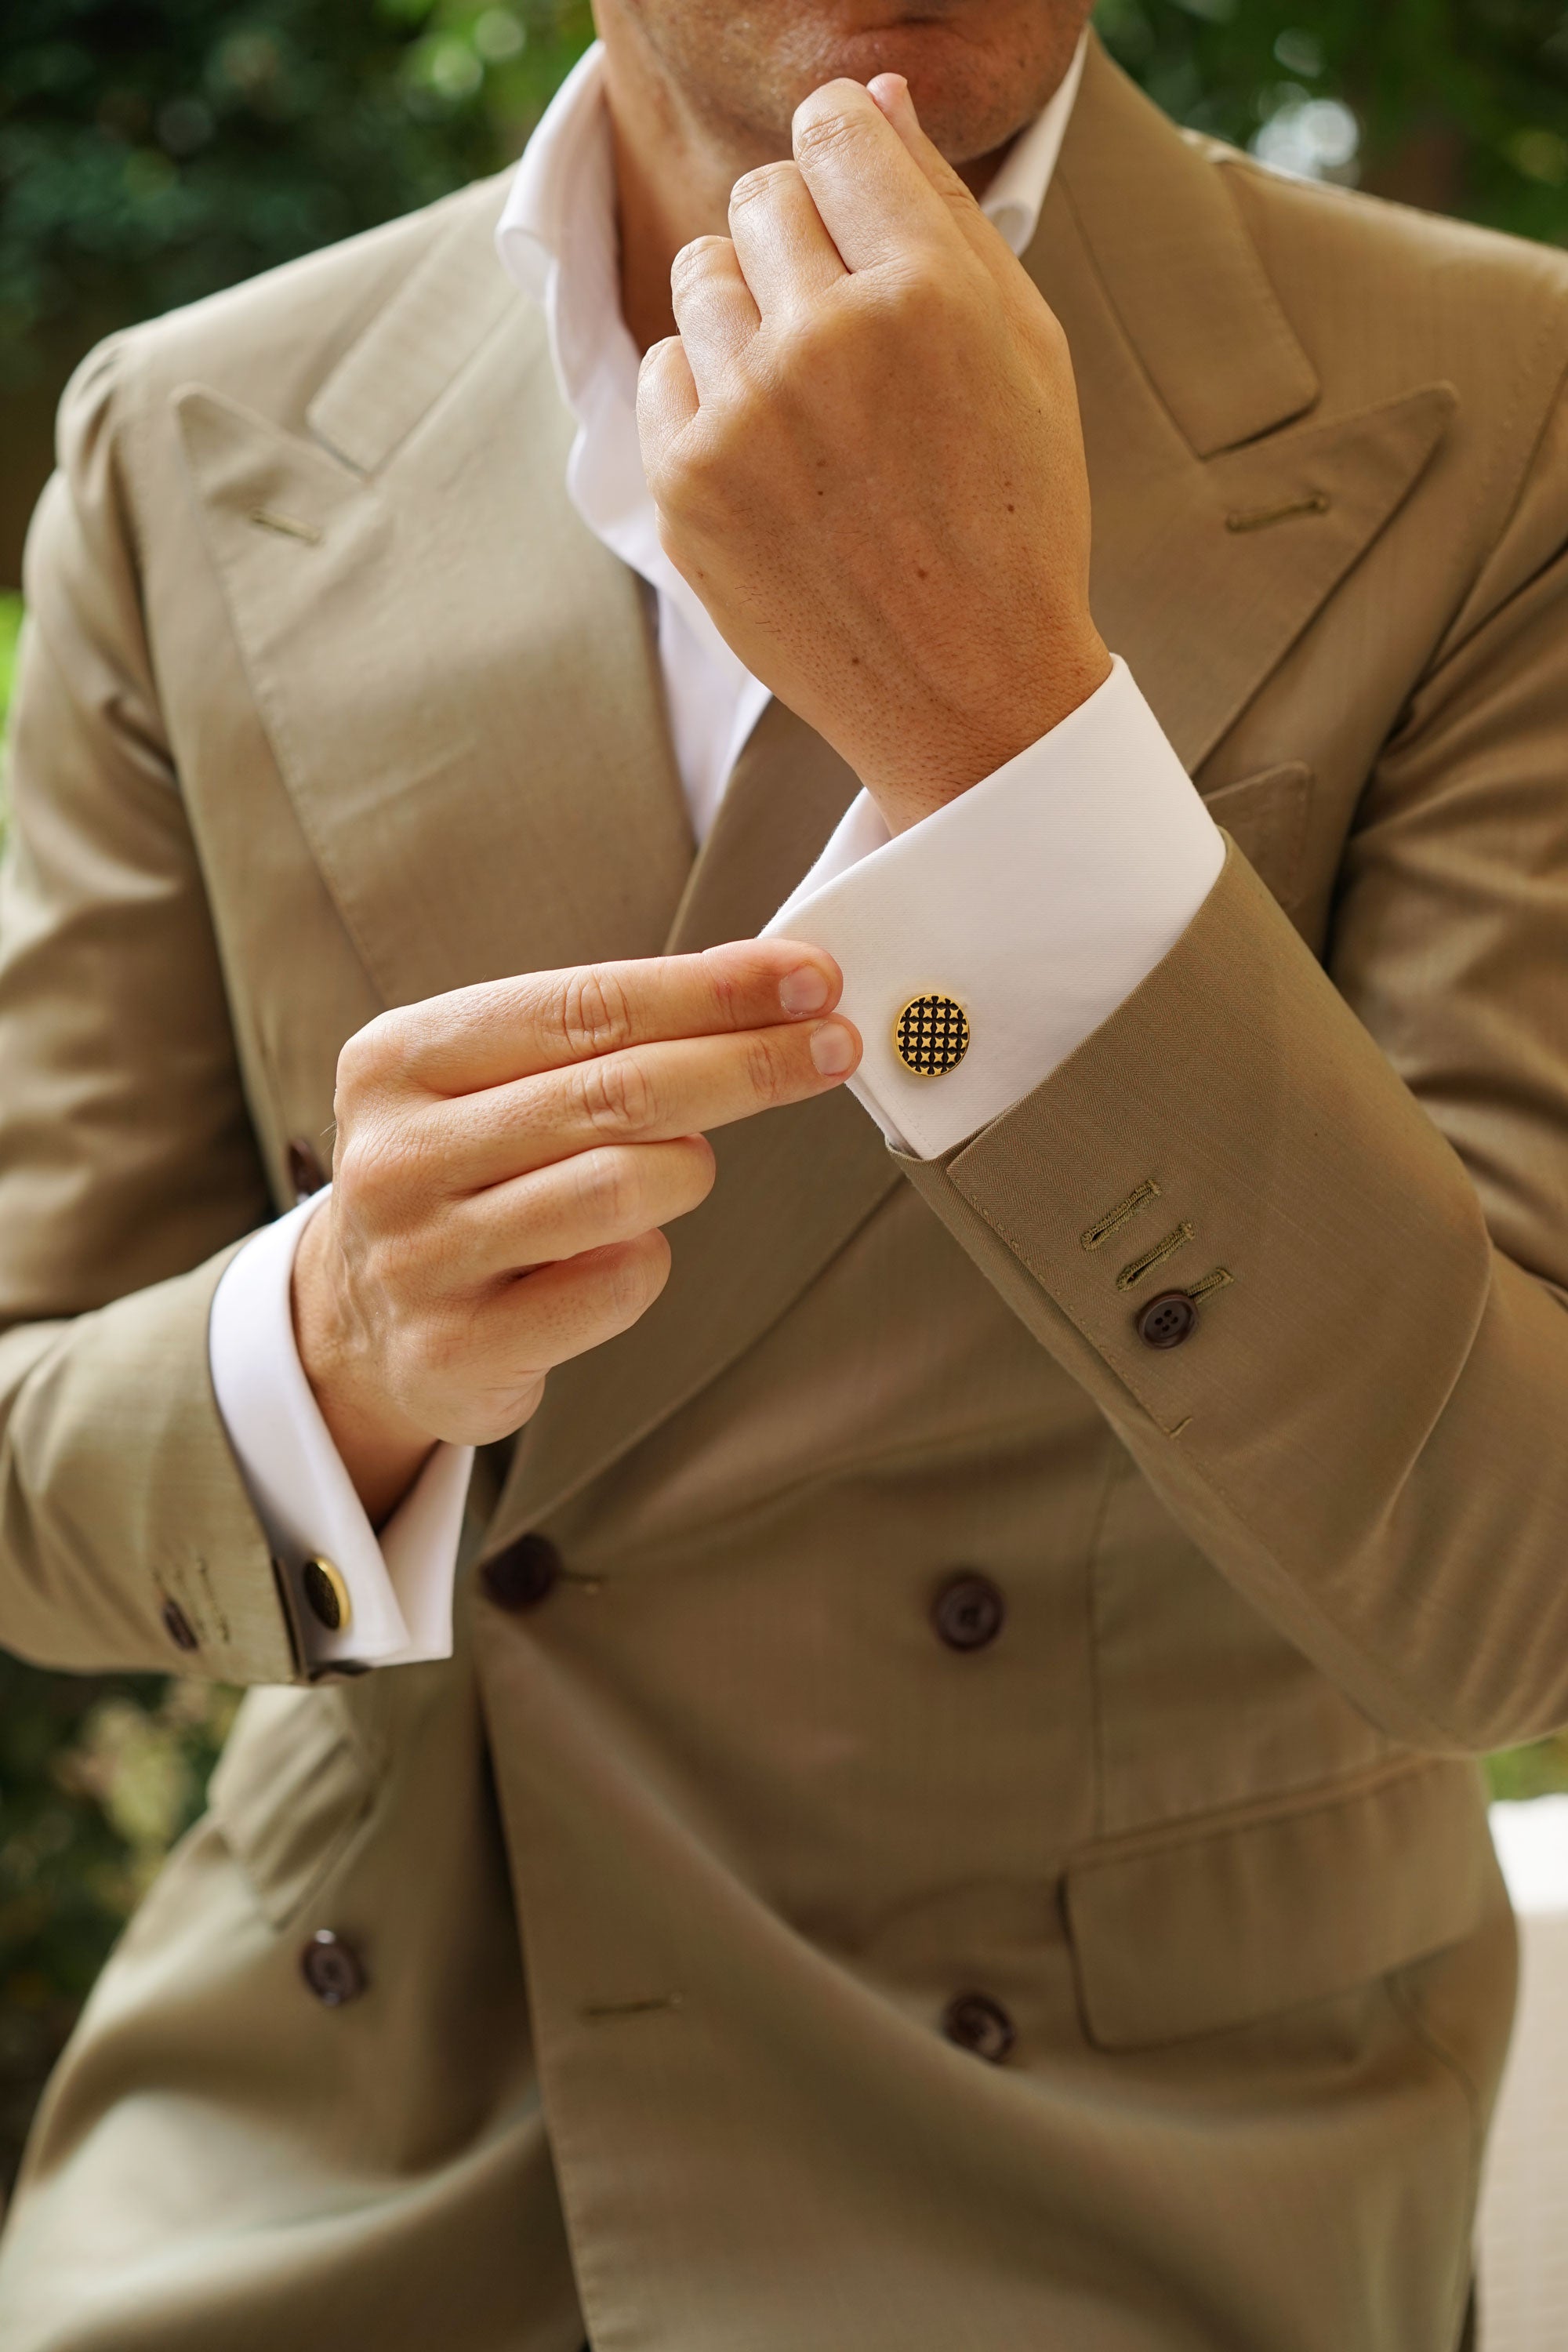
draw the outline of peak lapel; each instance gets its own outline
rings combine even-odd
[[[1066,196],[1126,336],[1181,436],[1200,459],[1268,431],[1310,410],[1320,395],[1316,373],[1288,320],[1221,179],[1208,160],[1112,63],[1093,38],[1052,191]]]
[[[869,1117],[841,1091],[720,1130],[712,1139],[719,1165],[715,1187],[704,1207],[669,1228],[673,1264],[665,1294],[632,1331],[551,1373],[543,1402],[519,1446],[488,1541],[497,1546],[542,1519],[735,1361],[785,1310],[900,1181],[897,1166]],[[756,932],[809,868],[859,787],[851,771],[801,721],[776,701],[765,710],[732,777],[670,933],[669,951],[683,952]]]
[[[1317,417],[1318,379],[1263,271],[1219,168],[1170,124],[1092,45],[1082,90],[1028,267],[1066,329],[1077,372],[1094,510],[1092,601],[1102,635],[1127,660],[1188,769],[1194,773],[1413,488],[1441,440],[1455,403],[1449,387],[1434,383],[1355,414]]]
[[[186,466],[253,693],[306,835],[368,970],[387,1003],[411,1001],[489,976],[608,956],[658,952],[690,869],[692,841],[668,743],[654,650],[637,582],[584,527],[566,497],[563,472],[573,430],[555,389],[541,319],[507,288],[489,247],[492,203],[468,210],[324,384],[310,411],[317,437],[305,441],[200,386],[177,398]]]

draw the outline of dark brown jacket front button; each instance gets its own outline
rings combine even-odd
[[[165,1599],[160,1613],[163,1627],[170,1640],[179,1650],[188,1653],[195,1651],[199,1646],[199,1640],[184,1612],[174,1599]]]
[[[1173,1290],[1161,1294],[1148,1302],[1136,1316],[1136,1328],[1141,1339],[1150,1347],[1163,1350],[1179,1345],[1189,1337],[1198,1320],[1198,1309],[1185,1291]]]
[[[502,1609],[517,1612],[537,1605],[551,1594],[563,1570],[558,1548],[545,1536],[530,1532],[481,1566],[480,1574],[485,1590],[493,1602]]]
[[[355,1949],[331,1930],[322,1929],[312,1937],[300,1953],[300,1968],[308,1987],[321,2003],[329,2008],[342,2006],[361,1997],[367,1989],[367,1975]]]
[[[1016,2044],[1016,2029],[1006,2011],[989,1995],[971,1991],[953,1997],[942,2015],[942,2031],[952,2042],[994,2065],[1005,2060]]]
[[[944,1582],[934,1598],[931,1612],[932,1622],[940,1639],[953,1651],[971,1652],[984,1648],[996,1638],[1005,1622],[1006,1609],[1003,1594],[989,1578],[976,1571],[965,1570],[954,1574]]]

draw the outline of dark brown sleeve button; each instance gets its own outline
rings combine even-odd
[[[345,1578],[334,1564],[322,1555],[307,1558],[301,1565],[300,1579],[305,1598],[314,1616],[326,1631],[333,1633],[349,1626],[353,1620],[352,1601]]]
[[[328,1180],[322,1162],[310,1143],[303,1138],[292,1138],[289,1142],[287,1151],[289,1176],[295,1192],[296,1201],[301,1201],[323,1188]]]
[[[353,1948],[331,1930],[318,1930],[300,1953],[300,1970],[310,1991],[324,2007],[336,2008],[360,1998],[367,1989],[368,1979],[363,1965]]]
[[[557,1547],[546,1537],[531,1531],[480,1567],[481,1580],[489,1598],[498,1607],[513,1612],[527,1610],[541,1603],[554,1588],[563,1570]]]
[[[1003,1594],[989,1578],[976,1571],[963,1570],[952,1575],[940,1588],[932,1602],[931,1616],[935,1631],[945,1646],[963,1654],[979,1650],[993,1643],[1002,1629],[1007,1611]]]
[[[199,1646],[199,1640],[184,1612],[173,1598],[164,1600],[160,1614],[164,1630],[175,1648],[187,1653],[195,1652]]]
[[[1135,1327],[1142,1340],[1152,1349],[1164,1349],[1178,1346],[1190,1336],[1198,1319],[1198,1308],[1185,1291],[1170,1290],[1147,1302],[1135,1318]]]
[[[955,1996],[948,2004],[942,2020],[942,2031],[949,2041],[992,2064],[1003,2063],[1014,2048],[1016,2037],[1013,2021],[1002,2005],[986,1994],[971,1991]]]

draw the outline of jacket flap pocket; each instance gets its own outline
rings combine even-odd
[[[377,1781],[371,1757],[341,1703],[340,1691],[331,1685],[313,1688],[258,1688],[247,1695],[209,1788],[210,1811],[268,1917],[279,1927],[297,1913],[338,1863],[370,1812]]]
[[[1218,788],[1205,796],[1205,804],[1215,822],[1227,832],[1283,909],[1291,912],[1303,894],[1307,879],[1305,867],[1309,814],[1313,781],[1312,770],[1304,763],[1291,762],[1270,768]]]
[[[1348,1990],[1463,1938],[1478,1927],[1496,1873],[1479,1777],[1470,1765],[1446,1761],[1399,1769],[1325,1802],[1321,1792],[1286,1811],[1084,1858],[1068,1868],[1065,1893],[1081,2005],[1090,2040],[1106,2049],[1142,2048],[1236,2026]]]

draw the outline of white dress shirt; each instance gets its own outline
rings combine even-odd
[[[866,1054],[850,1088],[892,1141],[924,1158],[958,1144],[1042,1082],[1147,976],[1195,915],[1223,861],[1219,835],[1121,660],[1110,678],[1079,710],[1004,767],[894,840],[866,793],[854,802],[816,864],[766,929],[828,950],[846,975],[842,1009],[861,1031]],[[595,45],[559,90],[520,163],[498,228],[498,251],[513,279],[543,306],[558,382],[579,426],[567,463],[567,489],[583,520],[656,593],[658,649],[677,761],[698,841],[705,838],[736,760],[768,699],[664,553],[640,462],[635,415],[638,355],[620,313],[614,178],[601,51]],[[452,1586],[472,1450],[441,1445],[377,1538],[336,1453],[298,1360],[289,1298],[294,1249],[319,1194],[253,1237],[234,1258],[216,1293],[209,1338],[219,1410],[285,1577],[308,1663],[394,1664],[450,1654]],[[1016,253],[1032,240],[1082,74],[1082,43],[1060,89],[1011,150],[983,205]],[[913,1076],[893,1051],[893,1022],[909,998],[932,990],[957,998],[968,1013],[972,1045],[960,1066],[938,1080]],[[311,1555],[331,1560],[352,1601],[349,1622],[329,1633],[307,1606],[300,1570]]]

